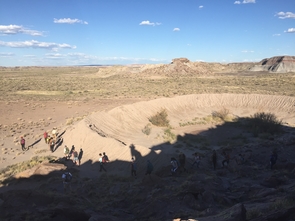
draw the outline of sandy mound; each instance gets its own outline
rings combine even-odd
[[[146,156],[154,162],[155,166],[162,166],[168,163],[172,154],[175,154],[175,149],[169,148],[169,144],[165,145],[165,141],[163,138],[163,128],[156,127],[152,126],[151,134],[148,136],[141,131],[149,122],[149,118],[163,109],[167,110],[169,120],[174,134],[180,127],[180,123],[192,120],[197,117],[204,117],[210,115],[213,111],[217,111],[223,108],[228,109],[232,115],[240,117],[248,117],[257,112],[268,112],[275,113],[278,118],[290,125],[295,125],[295,98],[291,97],[260,95],[210,94],[202,94],[200,95],[193,95],[181,96],[174,98],[165,98],[144,102],[140,102],[130,105],[120,106],[108,111],[95,112],[82,121],[67,129],[64,139],[73,143],[78,149],[83,148],[84,152],[83,161],[97,162],[99,152],[106,152],[112,162],[115,160],[118,162],[130,161],[132,156],[136,156],[138,161],[148,158],[142,158]],[[204,126],[196,125],[192,127],[187,127],[181,128],[182,133],[188,133],[201,127],[204,131],[213,125],[209,125]],[[108,168],[113,171],[117,171],[121,174],[124,171],[130,171],[125,168],[121,168],[120,164],[111,164],[119,169]],[[135,144],[135,149],[130,148],[130,144]],[[186,154],[191,155],[194,151],[187,151]],[[161,159],[158,157],[161,152]],[[141,164],[146,165],[143,161]],[[141,170],[145,170],[142,166]]]

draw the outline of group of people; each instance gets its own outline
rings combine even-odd
[[[47,143],[49,147],[49,149],[52,153],[53,151],[54,153],[54,149],[57,142],[57,136],[58,134],[57,129],[58,128],[54,127],[51,133],[51,137],[46,130],[43,135],[46,145]]]
[[[186,157],[184,153],[182,152],[181,152],[178,157],[178,161],[175,157],[172,157],[170,162],[172,167],[171,170],[171,174],[173,175],[177,173],[179,170],[180,174],[182,171],[187,172],[188,172],[187,168],[185,167],[186,161]],[[200,168],[199,167],[201,161],[201,157],[200,154],[196,152],[192,154],[194,159],[192,164],[191,165],[190,169],[192,169],[194,167]],[[230,161],[230,155],[227,151],[226,153],[224,150],[222,154],[224,158],[222,162],[222,167],[228,166]],[[213,169],[216,170],[217,162],[217,155],[216,150],[213,150],[212,154],[211,159],[213,165]]]
[[[131,160],[131,165],[130,163],[131,169],[131,176],[137,178],[137,164],[134,157],[132,157]],[[147,163],[145,175],[151,175],[152,171],[153,171],[154,167],[150,160],[147,160]]]
[[[184,172],[188,172],[188,170],[185,165],[186,165],[186,156],[183,152],[180,152],[179,156],[178,154],[178,161],[175,157],[171,157],[171,161],[170,162],[172,167],[171,170],[171,174],[174,175],[178,172],[180,173]],[[192,169],[195,165],[198,169],[201,161],[201,158],[199,153],[195,153],[193,154],[194,160],[190,168]]]
[[[49,145],[49,150],[52,152],[54,152],[54,148],[57,142],[57,129],[55,126],[52,131],[52,135],[50,136],[46,130],[43,135],[45,143]],[[20,139],[21,149],[24,151],[28,150],[28,147],[26,147],[26,142],[23,135]]]
[[[105,152],[102,153],[104,154],[99,153],[99,160],[100,170],[98,171],[102,172],[103,171],[107,172],[107,170],[105,168],[106,163],[109,162],[109,159]]]
[[[188,169],[186,167],[186,156],[182,151],[178,156],[178,161],[175,157],[171,157],[171,174],[174,175],[178,172],[188,172]],[[66,160],[71,159],[75,165],[81,166],[81,161],[83,154],[82,147],[79,152],[79,153],[75,150],[75,146],[73,144],[71,150],[65,145],[64,150],[64,156]],[[54,127],[52,131],[50,136],[46,130],[43,135],[46,144],[48,144],[51,152],[54,152],[54,148],[57,142],[57,134],[58,136],[57,128]],[[99,158],[100,172],[104,171],[107,172],[105,167],[109,159],[105,152],[99,154]],[[73,175],[69,172],[65,172],[62,176],[65,191],[71,187],[70,184]],[[223,156],[222,165],[223,168],[229,165],[231,159],[229,151],[223,151],[221,155]],[[195,165],[199,169],[199,166],[201,161],[201,157],[199,153],[193,153],[193,161],[190,168],[192,169]],[[275,165],[278,158],[277,150],[273,150],[270,156],[270,169],[273,169],[274,165]],[[131,176],[137,178],[137,164],[134,157],[132,157],[130,167],[131,165]],[[213,169],[216,170],[217,164],[217,153],[214,149],[211,156],[211,160],[213,167]],[[154,169],[153,165],[150,160],[147,160],[146,170],[145,175],[150,175]],[[237,164],[241,164],[244,163],[245,159],[243,155],[240,153],[236,159]],[[23,151],[27,150],[26,147],[26,142],[23,135],[20,140],[21,147]]]
[[[75,150],[75,146],[73,145],[72,144],[71,150],[66,146],[68,145],[65,145],[64,150],[64,158],[67,160],[71,159],[73,161],[74,165],[76,165],[80,166],[81,164],[81,160],[84,152],[83,151],[81,147],[79,153]]]
[[[186,156],[182,151],[178,156],[178,160],[174,157],[171,158],[171,163],[172,167],[171,170],[171,174],[174,175],[179,171],[181,173],[182,171],[189,172],[185,166],[186,162]],[[81,148],[79,154],[78,154],[73,145],[70,151],[66,145],[64,151],[66,160],[73,157],[73,163],[76,164],[78,163],[80,166],[82,156],[84,151]],[[69,189],[71,189],[71,185],[70,183],[72,179],[72,174],[69,172],[65,172],[62,176],[64,189],[65,193]],[[109,160],[109,159],[105,152],[101,153],[103,154],[99,153],[99,163],[100,167],[99,172],[106,171],[105,166]],[[130,167],[131,165],[131,176],[137,178],[137,164],[135,158],[136,157],[132,157]],[[198,169],[201,161],[201,157],[199,153],[193,153],[194,160],[190,168],[197,167]],[[230,156],[229,152],[223,151],[222,154],[224,159],[222,161],[222,167],[228,166],[230,162]],[[147,160],[146,169],[145,175],[150,175],[154,169],[154,167],[150,160]],[[272,170],[278,156],[276,151],[273,151],[270,158],[270,166]],[[217,160],[217,155],[216,150],[213,150],[211,157],[212,165],[213,163],[213,169],[216,170]],[[235,159],[240,162],[244,162],[244,156],[241,154],[239,154],[239,159]]]

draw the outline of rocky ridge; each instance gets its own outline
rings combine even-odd
[[[295,56],[274,56],[276,57],[266,58],[259,62],[259,64],[255,65],[248,70],[252,71],[265,71],[282,73],[293,72],[295,72]]]

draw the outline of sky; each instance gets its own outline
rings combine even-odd
[[[295,56],[295,0],[135,0],[0,0],[0,66],[58,66],[81,65],[113,65],[170,63],[173,58],[187,57],[190,61],[218,62],[222,63],[241,62],[256,62],[266,58],[285,55]]]

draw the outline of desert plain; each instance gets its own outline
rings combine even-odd
[[[6,211],[1,217],[5,220],[38,220],[42,214],[45,220],[225,220],[268,220],[271,207],[278,218],[272,220],[293,220],[295,200],[287,196],[295,192],[294,180],[295,110],[295,73],[252,72],[248,70],[254,63],[243,63],[227,64],[179,61],[171,64],[159,65],[45,67],[0,67],[0,155],[1,179],[0,196],[2,209]],[[280,123],[283,132],[278,133],[254,131],[245,124],[257,113],[271,113]],[[11,214],[15,208],[6,197],[13,191],[26,191],[34,199],[17,214]],[[180,173],[175,176],[170,175],[170,157],[178,157],[180,152],[186,153],[188,173]],[[80,167],[63,159],[63,149],[66,144],[70,148],[73,144],[77,150],[84,149]],[[51,133],[53,127],[57,127],[63,141],[52,154],[43,138],[44,131]],[[72,186],[73,192],[67,195],[62,192],[61,175],[64,170],[69,170],[75,175]],[[110,160],[106,166],[107,172],[99,172],[98,153],[106,152]],[[275,170],[269,169],[269,156],[274,149],[280,153]],[[138,179],[130,176],[130,163],[131,157],[135,157],[138,167]],[[220,163],[223,159],[221,153],[225,150],[231,154],[231,163],[224,169]],[[155,125],[152,119],[164,112],[167,121],[165,125]],[[190,168],[196,151],[201,155],[200,168]],[[154,170],[151,177],[145,176],[146,160],[153,162]],[[217,171],[213,170],[211,160],[212,149],[218,152]],[[69,200],[77,203],[71,208],[78,211],[76,215],[62,214],[59,210],[70,211]],[[31,145],[28,151],[22,151],[19,143],[21,135],[25,137],[27,145]],[[48,204],[42,204],[42,210],[37,206],[40,201],[39,197],[47,198]],[[245,156],[245,164],[239,165],[238,154]],[[105,186],[94,190],[94,182],[101,182]],[[222,213],[233,213],[233,217],[227,217]],[[124,200],[133,198],[127,206]],[[99,199],[103,189],[105,196]],[[43,191],[47,192],[47,196],[41,195]],[[56,203],[57,199],[65,204]],[[39,161],[33,164],[32,159]],[[106,195],[111,195],[108,201]],[[37,207],[37,212],[31,212]]]

